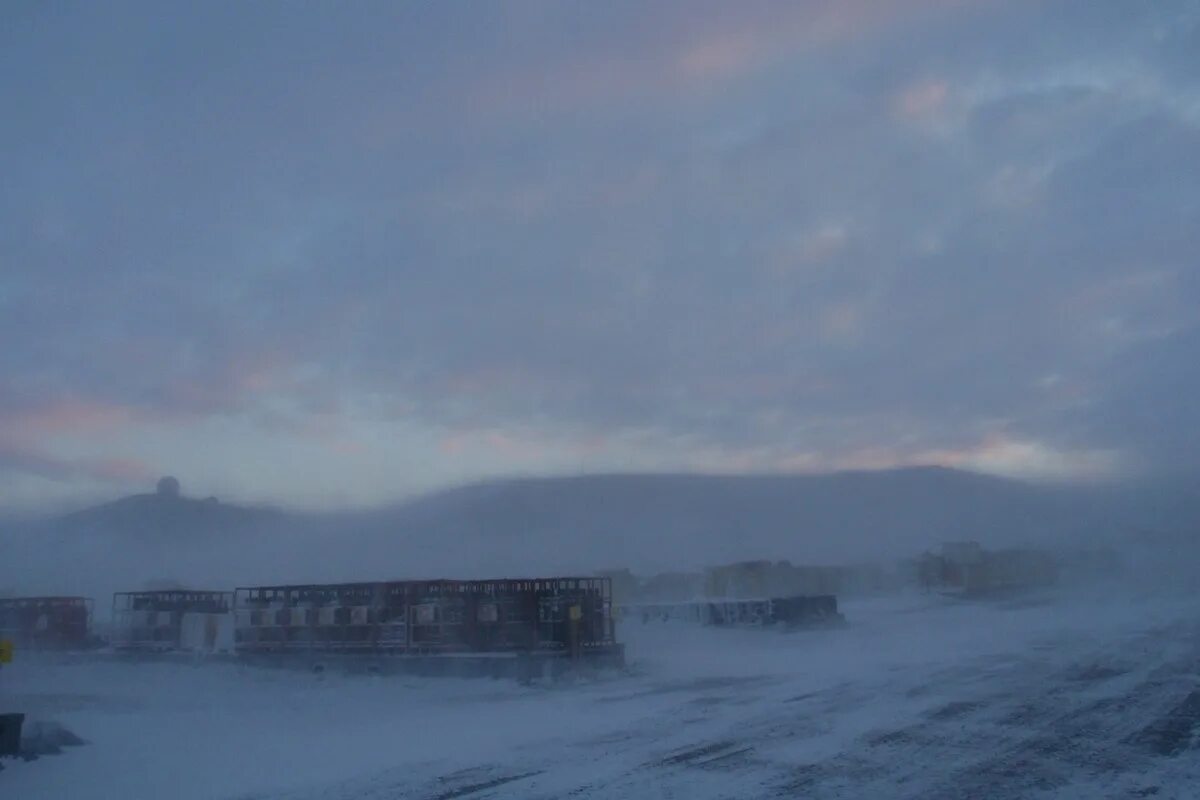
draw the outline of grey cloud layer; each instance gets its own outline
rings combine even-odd
[[[71,397],[137,408],[148,414],[219,414],[253,406],[263,385],[291,394],[298,407],[332,410],[384,397],[375,413],[414,415],[444,424],[544,425],[595,433],[647,428],[735,447],[857,448],[917,441],[918,450],[967,446],[996,429],[1068,448],[1116,447],[1153,467],[1194,467],[1195,415],[1175,395],[1194,386],[1200,198],[1200,31],[1196,3],[920,4],[851,3],[726,6],[612,4],[581,10],[558,5],[305,8],[288,5],[10,9],[0,44],[0,90],[6,106],[0,149],[7,187],[0,198],[0,337],[18,346],[0,349],[0,414]]]

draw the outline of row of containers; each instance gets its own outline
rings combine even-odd
[[[809,595],[771,598],[711,598],[682,602],[625,603],[616,607],[616,617],[622,622],[640,622],[644,624],[660,622],[681,622],[720,627],[744,627],[757,628],[776,627],[789,628],[839,625],[845,622],[844,616],[839,612],[836,595]]]
[[[14,640],[20,649],[65,650],[105,647],[126,652],[228,652],[249,656],[279,656],[302,653],[390,656],[534,655],[622,663],[623,647],[616,642],[610,578],[561,577],[528,579],[398,581],[338,584],[241,587],[234,591],[170,590],[115,593],[110,624],[106,638],[94,634],[92,600],[79,597],[0,598],[0,637]]]

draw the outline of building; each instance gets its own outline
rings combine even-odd
[[[616,641],[612,612],[612,584],[609,578],[558,577],[526,579],[397,581],[338,584],[268,586],[239,588],[234,592],[235,648],[241,654],[274,654],[301,652],[411,656],[432,656],[482,654],[537,654],[544,657],[601,657],[621,661],[624,653]]]
[[[792,628],[821,626],[844,622],[844,617],[838,610],[837,598],[832,595],[817,595],[765,598],[713,598],[684,602],[628,604],[620,606],[618,612],[621,620],[645,624],[675,622],[690,623],[720,627],[773,627]]]
[[[853,568],[837,566],[794,565],[787,561],[774,562],[761,560],[743,562],[707,568],[704,578],[704,596],[711,598],[750,598],[832,595],[843,593],[851,582],[854,572]]]
[[[150,591],[115,593],[113,597],[112,618],[113,623],[112,644],[115,649],[148,652],[178,651],[209,652],[232,649],[232,593],[223,591],[180,589]]]
[[[90,598],[71,596],[0,598],[0,639],[10,639],[20,648],[32,650],[64,650],[85,648],[93,644],[91,629],[93,602]]]
[[[1058,561],[1051,553],[1037,549],[1019,548],[987,550],[975,542],[956,542],[943,545],[939,553],[926,553],[917,562],[918,583],[926,590],[935,590],[943,593],[979,596],[1048,587],[1057,583],[1059,574]]]

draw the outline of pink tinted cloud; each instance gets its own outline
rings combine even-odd
[[[160,386],[161,395],[155,404],[129,404],[71,394],[26,399],[0,406],[0,459],[8,467],[46,476],[68,477],[78,475],[113,481],[144,478],[150,474],[149,467],[134,459],[110,458],[59,457],[53,454],[56,445],[69,443],[76,449],[87,446],[88,441],[110,440],[114,435],[149,424],[181,421],[238,407],[250,397],[272,391],[287,384],[286,373],[294,359],[259,356],[237,359],[213,376],[191,374]]]
[[[925,455],[940,464],[1013,477],[1043,478],[1073,480],[1091,480],[1110,477],[1119,471],[1122,465],[1115,451],[1089,450],[1075,451],[1058,449],[1039,441],[993,434],[974,445],[952,450],[931,452]]]
[[[207,414],[234,410],[256,396],[289,388],[295,384],[294,371],[300,361],[294,354],[278,351],[260,351],[252,353],[243,353],[205,370],[185,373],[162,385],[163,411],[169,414]]]
[[[483,453],[516,461],[528,462],[563,457],[578,459],[597,457],[608,451],[611,443],[607,435],[600,433],[581,433],[559,436],[549,436],[530,431],[514,431],[472,428],[452,431],[441,438],[438,444],[439,451],[446,456],[460,456]]]
[[[111,458],[67,458],[56,456],[28,445],[0,441],[0,473],[7,471],[35,475],[49,480],[62,481],[82,477],[109,483],[127,483],[149,480],[155,474],[150,466],[139,459],[123,457]]]
[[[103,480],[122,483],[148,480],[157,475],[147,463],[139,459],[126,457],[119,458],[82,459],[69,463],[86,475]]]
[[[763,54],[762,42],[758,41],[753,34],[742,32],[724,36],[715,36],[701,40],[685,48],[676,59],[675,69],[680,78],[686,82],[728,78],[746,71],[753,66]]]
[[[937,116],[946,108],[950,91],[949,83],[941,79],[926,79],[910,85],[899,91],[893,99],[893,108],[898,115],[909,120],[922,120]]]
[[[532,439],[522,438],[503,431],[471,429],[452,432],[442,437],[438,444],[439,451],[446,455],[456,456],[484,452],[518,460],[536,458],[545,452],[542,444]]]
[[[355,439],[345,438],[337,438],[328,442],[327,446],[330,451],[336,454],[346,456],[358,456],[366,454],[371,449],[364,443]]]
[[[843,470],[878,470],[917,466],[944,466],[1015,478],[1088,481],[1110,477],[1123,467],[1115,453],[1109,451],[1060,449],[1036,440],[993,434],[961,447],[927,448],[900,446],[869,446],[840,451],[804,450],[785,453],[771,447],[700,450],[693,453],[692,467],[707,471],[752,472],[778,472],[809,474]]]
[[[66,434],[104,432],[115,430],[125,426],[137,416],[137,412],[131,407],[75,398],[68,398],[45,405],[5,414],[0,411],[0,430],[7,431],[11,434],[44,436]]]
[[[929,13],[942,14],[961,8],[983,5],[983,0],[870,0],[827,0],[823,2],[770,3],[738,6],[736,12],[725,14],[726,6],[718,4],[716,14],[692,13],[692,24],[684,26],[684,34],[675,39],[653,44],[663,57],[652,61],[661,65],[664,84],[696,84],[739,77],[767,66],[777,59],[819,48],[843,45],[877,34],[891,26],[916,20]]]
[[[35,475],[51,480],[67,480],[80,477],[112,483],[123,483],[147,479],[153,474],[149,465],[135,458],[123,457],[63,456],[54,454],[47,444],[52,440],[85,439],[90,436],[111,434],[120,431],[144,418],[144,412],[136,408],[99,401],[70,397],[35,406],[0,411],[0,470]]]
[[[852,42],[895,25],[921,19],[922,15],[941,14],[982,5],[985,0],[827,0],[823,2],[774,3],[727,5],[681,4],[678,14],[671,12],[654,20],[648,32],[631,44],[604,40],[589,43],[548,67],[542,58],[501,69],[461,88],[465,108],[495,111],[517,108],[571,108],[651,94],[705,89],[716,83],[749,75],[784,57]]]

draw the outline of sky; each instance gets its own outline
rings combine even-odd
[[[1089,481],[1197,473],[1200,456],[1200,2],[834,0],[827,2],[610,1],[605,3],[17,2],[0,9],[0,510],[42,508],[149,489],[160,474],[178,475],[186,493],[301,508],[367,507],[486,476],[606,471],[801,472],[931,463],[1035,480]]]

